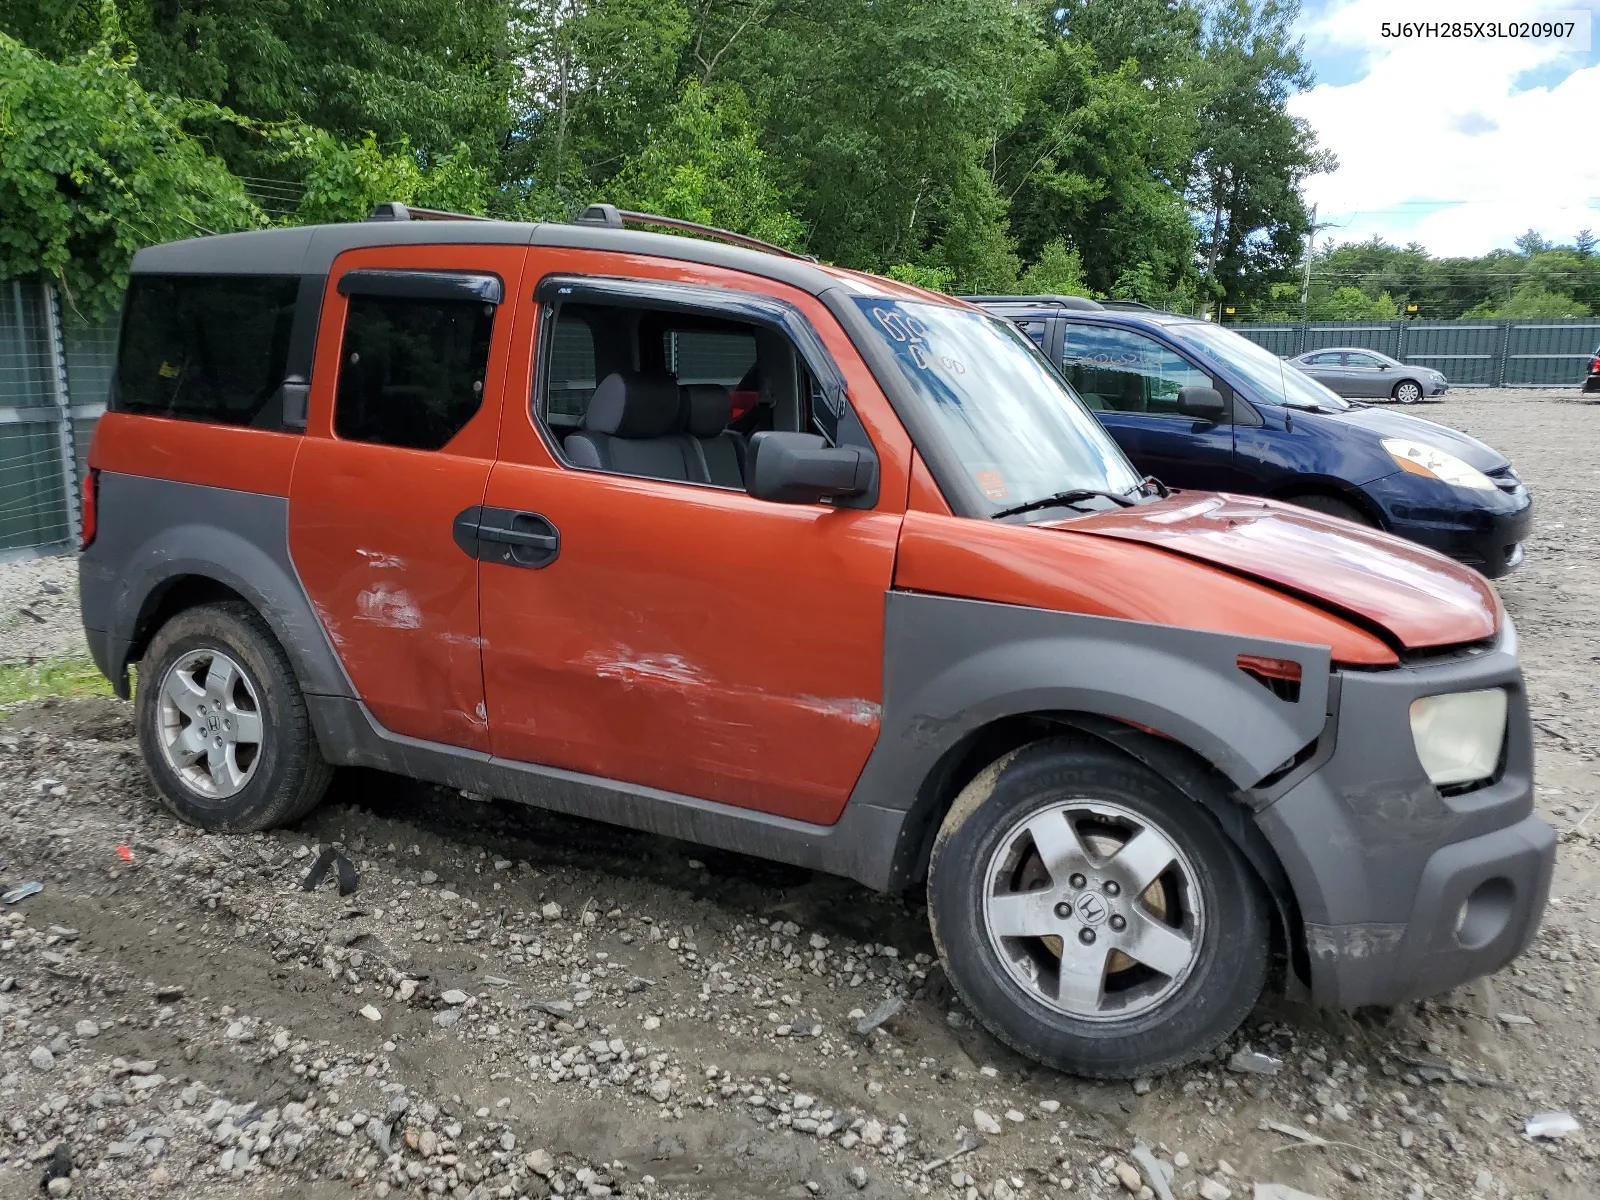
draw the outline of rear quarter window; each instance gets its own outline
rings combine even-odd
[[[279,428],[281,415],[271,403],[284,380],[299,281],[297,276],[142,276],[134,276],[127,294],[111,408],[115,411],[224,424]]]

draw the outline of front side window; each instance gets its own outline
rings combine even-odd
[[[481,408],[495,306],[471,299],[425,299],[362,294],[349,297],[335,405],[334,428],[339,438],[419,450],[441,450]]]
[[[1139,489],[1140,477],[1109,435],[1031,343],[1011,322],[979,312],[935,304],[857,297],[856,302],[893,355],[902,374],[929,411],[941,435],[994,512],[1075,488],[1131,495]]]
[[[281,416],[270,403],[284,381],[299,279],[295,276],[172,276],[138,275],[130,281],[111,408],[115,411],[233,425],[279,428]]]
[[[1130,330],[1070,322],[1064,336],[1064,371],[1069,381],[1092,409],[1177,417],[1178,392],[1185,386],[1211,387],[1211,377],[1153,338]]]
[[[1352,367],[1367,368],[1378,368],[1383,365],[1381,361],[1368,354],[1351,353],[1346,356],[1346,364]]]
[[[1205,321],[1182,321],[1166,324],[1166,333],[1202,362],[1220,369],[1218,373],[1234,372],[1252,385],[1253,398],[1267,404],[1308,409],[1347,410],[1350,406],[1325,386],[1252,341],[1225,328]]]

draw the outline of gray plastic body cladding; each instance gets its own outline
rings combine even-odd
[[[226,585],[249,601],[267,622],[289,656],[305,693],[355,695],[313,610],[289,556],[287,498],[102,471],[99,481],[97,538],[80,558],[80,599],[84,623],[99,667],[125,693],[127,656],[147,601],[184,576],[199,576]]]
[[[1314,740],[1325,725],[1329,672],[1329,648],[1131,621],[915,593],[891,592],[886,601],[885,666],[882,733],[852,797],[889,807],[911,807],[917,787],[943,755],[969,734],[1001,718],[1027,713],[1084,712],[1149,726],[1193,749],[1241,788],[1252,786]],[[1280,699],[1235,665],[1239,653],[1289,659],[1302,665],[1301,697],[1295,704]]]
[[[358,700],[325,696],[307,696],[311,718],[330,760],[340,765],[369,767],[553,810],[847,877],[880,891],[890,888],[890,869],[906,813],[852,801],[834,826],[816,825],[679,794],[414,739],[382,729]]]
[[[1554,851],[1553,833],[1532,814],[1532,730],[1510,621],[1494,650],[1460,660],[1381,671],[1343,673],[1334,751],[1325,764],[1256,815],[1291,881],[1305,922],[1315,1002],[1338,1007],[1383,1003],[1436,992],[1497,969],[1527,946],[1542,912]],[[1411,702],[1425,696],[1503,686],[1509,695],[1507,739],[1501,772],[1493,783],[1463,794],[1444,797],[1430,782],[1417,757],[1408,716]],[[1479,884],[1496,877],[1511,881],[1513,907],[1499,935],[1470,949],[1455,940],[1455,921],[1462,900]]]

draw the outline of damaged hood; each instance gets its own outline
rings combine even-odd
[[[1481,575],[1447,558],[1389,535],[1278,502],[1226,494],[1187,493],[1158,502],[1033,527],[1141,542],[1261,581],[1369,626],[1381,627],[1404,649],[1424,649],[1484,640],[1498,633],[1502,612],[1498,595]]]

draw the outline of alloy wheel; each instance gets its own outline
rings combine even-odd
[[[990,942],[1011,978],[1036,1000],[1061,1013],[1091,1021],[1121,1020],[1158,1007],[1183,985],[1195,965],[1207,929],[1194,863],[1172,837],[1143,814],[1115,802],[1083,798],[1056,802],[1019,820],[1001,839],[987,866],[983,895],[983,918]]]
[[[161,682],[159,700],[159,742],[168,766],[190,790],[204,799],[221,800],[239,793],[250,781],[260,763],[264,731],[261,708],[254,684],[237,662],[219,650],[203,649],[189,652],[175,661]]]

